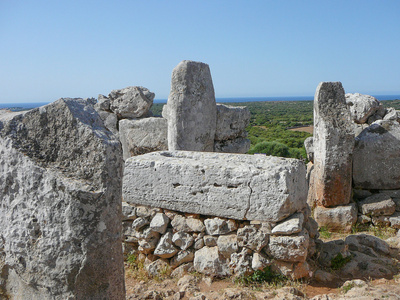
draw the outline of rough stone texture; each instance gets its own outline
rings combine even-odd
[[[362,124],[366,123],[369,117],[373,115],[382,105],[377,99],[369,95],[365,95],[357,93],[353,94],[349,93],[345,95],[347,105],[349,105],[352,119],[355,123]]]
[[[138,118],[146,115],[151,107],[155,96],[155,93],[150,92],[147,88],[136,86],[111,91],[108,97],[110,100],[110,110],[116,114],[119,119],[128,118]]]
[[[307,159],[311,162],[315,161],[314,160],[314,150],[313,141],[313,137],[309,137],[305,139],[304,144],[307,155]]]
[[[158,152],[130,158],[126,161],[123,182],[123,200],[129,203],[146,205],[191,213],[210,215],[235,219],[244,219],[274,222],[282,220],[305,207],[307,195],[306,171],[304,163],[299,160],[268,156],[176,151],[169,152]]]
[[[97,102],[94,107],[98,111],[109,111],[110,113],[110,108],[111,100],[105,96],[100,94],[99,93]]]
[[[214,148],[214,140],[216,129],[217,112],[213,85],[210,70],[207,64],[185,60],[178,64],[172,72],[171,89],[167,104],[162,116],[168,119],[168,150],[207,151],[212,152]]]
[[[171,232],[167,232],[166,234],[161,237],[159,242],[154,252],[154,255],[160,256],[162,258],[169,258],[175,255],[178,251],[178,249],[173,245],[172,238],[172,234]]]
[[[172,258],[170,263],[172,268],[175,268],[185,263],[192,262],[194,259],[194,251],[192,250],[181,250]]]
[[[266,267],[270,265],[271,265],[272,261],[263,255],[259,253],[253,253],[252,265],[251,265],[253,270],[262,270]]]
[[[13,299],[77,299],[92,298],[125,299],[123,262],[121,242],[121,191],[122,154],[119,143],[111,133],[105,129],[102,121],[90,102],[82,99],[60,99],[48,105],[20,114],[13,114],[12,117],[2,116],[0,121],[0,239],[4,243],[0,254],[3,258],[0,268],[1,280],[3,284],[0,289]]]
[[[219,251],[224,257],[228,258],[230,257],[232,253],[237,252],[239,249],[237,240],[237,236],[236,234],[233,234],[229,235],[222,235],[218,237],[217,244]]]
[[[206,233],[210,235],[215,235],[226,234],[231,232],[237,229],[237,227],[236,223],[232,220],[227,220],[219,218],[213,218],[211,219],[206,219],[204,222],[206,229]]]
[[[201,221],[197,219],[187,218],[181,215],[176,215],[171,222],[171,224],[175,231],[192,232],[201,232],[205,230],[205,226],[204,225]]]
[[[154,276],[152,277],[158,276],[160,275],[162,271],[166,270],[169,266],[168,262],[162,259],[157,259],[157,260],[151,263],[147,266],[146,265],[146,269],[149,275]]]
[[[217,243],[218,237],[209,235],[207,235],[203,237],[204,243],[207,247],[212,247],[217,246]]]
[[[172,240],[172,242],[183,250],[185,250],[191,246],[194,242],[194,240],[193,236],[185,232],[177,232],[173,235]]]
[[[150,228],[154,229],[153,230],[162,234],[166,232],[167,228],[168,225],[170,220],[165,214],[161,213],[157,213],[153,218],[150,223]]]
[[[214,144],[214,152],[233,153],[241,153],[243,154],[247,152],[250,148],[250,140],[245,138],[239,137],[240,138],[232,139],[233,140],[215,141]]]
[[[277,235],[289,235],[300,232],[303,228],[304,219],[304,215],[301,213],[296,213],[285,220],[278,224],[272,229],[271,233]]]
[[[321,228],[323,226],[332,231],[338,231],[351,232],[351,228],[357,221],[357,208],[355,204],[351,203],[352,204],[339,206],[328,208],[317,206],[314,211],[314,216],[315,220]]]
[[[352,182],[352,153],[354,145],[354,137],[350,115],[345,98],[344,90],[340,82],[321,82],[317,88],[314,101],[314,156],[313,185],[309,187],[315,202],[325,207],[330,207],[349,203],[351,198]]]
[[[251,267],[252,263],[252,259],[251,250],[244,248],[243,248],[241,252],[237,253],[232,253],[230,260],[229,266],[232,270],[235,275],[238,276],[245,276],[250,274],[253,273],[253,269]]]
[[[215,135],[215,140],[220,141],[229,140],[234,139],[238,137],[246,137],[247,135],[245,129],[249,124],[251,115],[249,109],[243,106],[232,106],[220,104],[217,104],[217,119]]]
[[[400,151],[397,150],[400,148],[400,124],[395,121],[384,121],[379,124],[374,123],[363,131],[361,134],[356,137],[353,158],[353,181],[355,188],[364,189],[400,189]]]
[[[113,133],[118,136],[119,133],[117,127],[118,120],[116,115],[112,113],[105,111],[98,111],[99,114],[104,123],[104,126]]]
[[[388,216],[394,213],[396,209],[396,205],[389,195],[379,193],[366,198],[358,203],[359,209],[362,214],[370,216],[381,216],[383,215]]]
[[[122,146],[124,160],[132,156],[144,154],[150,152],[164,150],[168,150],[167,135],[167,120],[163,118],[150,117],[152,118],[135,119],[133,120],[124,119],[119,122],[119,135]]]
[[[271,236],[269,241],[268,250],[271,255],[275,258],[279,260],[293,262],[300,262],[305,261],[307,255],[309,243],[309,237],[308,232],[305,230],[296,235],[288,236]]]
[[[220,276],[225,276],[230,274],[229,268],[228,268],[226,259],[218,252],[218,247],[203,247],[203,248],[195,252],[194,262],[194,266],[195,270],[201,273],[209,275]]]
[[[399,117],[399,111],[398,111],[393,108],[388,108],[386,113],[384,117],[383,116],[383,120],[392,120],[400,122]]]
[[[122,202],[122,221],[131,220],[137,219],[136,218],[136,208],[132,206],[125,202]]]
[[[398,212],[395,213],[389,217],[390,225],[393,228],[400,229],[400,213]]]
[[[245,226],[242,228],[238,229],[237,234],[238,245],[241,247],[245,247],[257,252],[261,251],[268,243],[269,239],[269,234],[256,230],[258,229],[254,226],[250,225],[251,226]]]

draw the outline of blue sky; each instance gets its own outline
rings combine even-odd
[[[0,0],[0,103],[53,101],[61,97],[95,97],[99,94],[108,94],[111,90],[136,85],[144,86],[156,93],[156,99],[167,98],[170,90],[170,80],[172,69],[184,59],[206,62],[210,65],[216,97],[247,97],[300,96],[313,95],[320,81],[341,81],[346,91],[370,94],[400,94],[400,1],[355,0],[315,1],[270,1],[266,0],[228,1],[211,0],[193,1],[187,0],[97,1],[48,1]]]

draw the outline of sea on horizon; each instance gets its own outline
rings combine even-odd
[[[216,103],[229,103],[252,102],[289,101],[309,101],[313,100],[314,96],[292,96],[290,97],[244,97],[222,98],[216,98]],[[22,110],[31,109],[45,105],[51,102],[27,102],[25,103],[0,103],[0,109]],[[372,95],[379,100],[395,100],[400,99],[400,95]],[[166,103],[168,99],[155,99],[153,103]]]

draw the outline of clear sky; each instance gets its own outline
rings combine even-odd
[[[99,94],[108,94],[111,90],[137,85],[144,86],[156,93],[156,99],[167,98],[170,90],[170,79],[172,70],[182,59],[201,61],[210,65],[216,97],[245,97],[300,96],[313,95],[320,81],[341,81],[346,91],[370,94],[400,94],[400,0],[372,0],[289,1],[249,0],[244,1],[201,0],[84,1],[62,0],[0,0],[0,103],[15,102],[50,102],[62,97],[95,97]]]

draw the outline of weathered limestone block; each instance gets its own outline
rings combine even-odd
[[[202,232],[205,230],[205,226],[202,222],[201,220],[190,218],[185,218],[184,216],[180,215],[176,215],[171,222],[172,227],[177,231],[190,232]]]
[[[307,188],[304,163],[299,160],[267,156],[260,156],[233,154],[188,152],[184,151],[172,151],[170,152],[156,152],[130,158],[125,162],[125,171],[123,179],[123,193],[124,201],[134,204],[146,205],[184,212],[216,216],[237,219],[244,219],[277,222],[306,207]]]
[[[168,150],[207,151],[212,152],[214,148],[214,140],[216,128],[217,113],[214,90],[210,70],[208,65],[203,63],[185,60],[178,64],[172,72],[171,89],[166,107],[163,112],[163,116],[167,118],[168,122]]]
[[[245,129],[249,124],[251,115],[248,108],[244,106],[232,106],[220,104],[217,104],[217,119],[215,136],[215,140],[221,141],[233,139],[239,137],[247,137],[247,132],[246,134]]]
[[[304,219],[304,215],[301,213],[296,213],[285,220],[278,224],[272,229],[271,233],[277,235],[289,235],[300,232],[303,228]]]
[[[203,248],[195,252],[194,262],[194,266],[195,270],[201,273],[209,275],[218,276],[226,276],[230,274],[230,271],[227,262],[229,261],[223,257],[219,252],[217,247],[203,247]]]
[[[349,203],[351,197],[352,183],[352,153],[354,145],[354,137],[350,115],[346,102],[344,91],[341,82],[321,82],[316,91],[314,103],[314,133],[313,137],[314,151],[314,156],[313,185],[310,189],[315,201],[320,205],[326,207],[330,207]]]
[[[254,251],[259,252],[268,244],[269,238],[269,234],[263,232],[258,230],[255,226],[249,225],[251,226],[245,226],[242,228],[238,229],[237,234],[238,246],[243,247],[250,249]]]
[[[307,155],[307,159],[311,162],[315,161],[314,160],[314,144],[313,137],[309,137],[305,139],[304,144]]]
[[[272,261],[265,256],[261,254],[256,252],[257,253],[253,253],[252,265],[251,266],[253,270],[262,270],[266,267],[270,265],[271,265]]]
[[[137,86],[133,86],[125,88],[111,91],[108,97],[110,100],[110,110],[116,114],[119,119],[130,118],[139,118],[145,116],[148,112],[152,105],[154,100],[155,94],[151,92],[146,88]]]
[[[177,232],[173,235],[172,240],[172,242],[183,250],[185,250],[191,246],[194,242],[194,240],[193,236],[185,232]]]
[[[379,216],[383,215],[388,216],[394,213],[396,209],[396,205],[389,195],[381,193],[379,193],[366,198],[358,203],[360,212],[365,215],[372,216]]]
[[[304,230],[296,235],[288,236],[271,236],[268,247],[269,252],[275,259],[284,261],[295,262],[301,262],[306,260],[308,250],[309,242],[309,237],[308,232]]]
[[[361,134],[356,137],[353,158],[353,180],[355,188],[364,189],[400,189],[400,124],[396,121],[380,121],[380,124],[375,123],[363,130]]]
[[[170,263],[172,268],[175,268],[185,263],[192,262],[194,259],[194,251],[192,250],[181,250],[172,258]]]
[[[241,153],[243,154],[247,152],[250,148],[250,144],[251,144],[250,140],[242,137],[241,137],[229,140],[218,141],[214,141],[214,152],[233,153]]]
[[[154,252],[154,255],[159,256],[162,258],[169,258],[175,255],[178,251],[178,249],[173,245],[172,238],[172,233],[170,232],[165,233],[160,239],[158,244]]]
[[[347,105],[351,108],[350,109],[352,119],[355,123],[362,124],[366,123],[369,117],[379,110],[382,105],[377,99],[369,95],[365,95],[357,93],[352,94],[348,92],[345,96]]]
[[[126,119],[119,121],[119,135],[122,146],[124,160],[132,156],[144,154],[150,152],[164,150],[168,150],[167,133],[167,120],[163,118],[150,117],[152,118],[134,119],[132,120]]]
[[[314,216],[315,220],[321,228],[323,226],[332,231],[338,231],[351,232],[352,226],[356,223],[357,219],[357,209],[355,203],[350,204],[327,208],[317,206],[314,211]]]
[[[161,213],[157,213],[153,218],[150,223],[150,228],[151,228],[155,231],[160,232],[158,233],[164,234],[166,231],[170,220],[165,214]]]
[[[237,226],[234,220],[227,220],[219,218],[211,218],[213,219],[208,219],[204,220],[204,223],[206,227],[206,233],[210,235],[217,235],[226,234],[231,232],[237,229]]]
[[[117,137],[119,133],[117,127],[118,120],[116,115],[110,112],[104,111],[98,111],[99,114],[104,123],[104,126],[113,133],[117,135]]]
[[[224,257],[228,258],[232,255],[231,254],[238,251],[237,235],[235,234],[232,234],[228,235],[222,235],[218,237],[217,244],[219,251]]]
[[[244,276],[253,273],[253,269],[251,268],[252,264],[252,251],[248,249],[244,248],[243,248],[241,252],[237,253],[232,253],[230,260],[229,266],[232,270],[235,275],[238,276]]]
[[[82,99],[61,99],[48,105],[8,118],[2,115],[0,122],[0,237],[4,244],[0,254],[4,260],[0,264],[1,283],[0,291],[11,298],[28,299],[125,299],[123,260],[121,241],[121,193],[122,153],[118,140],[107,130],[91,103]]]

